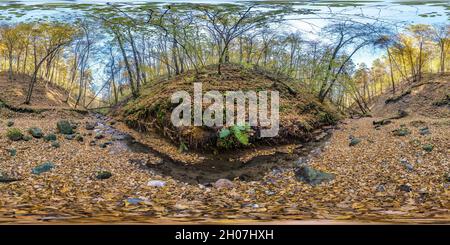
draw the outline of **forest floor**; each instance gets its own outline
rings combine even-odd
[[[300,220],[331,220],[393,222],[446,222],[450,220],[449,205],[450,195],[448,173],[450,166],[448,160],[449,119],[409,118],[400,119],[376,130],[371,122],[377,118],[348,119],[343,122],[323,147],[314,149],[309,156],[298,160],[336,176],[333,181],[313,186],[300,181],[295,177],[294,167],[276,168],[268,172],[258,180],[250,181],[233,180],[232,185],[219,188],[210,185],[189,184],[145,167],[141,162],[155,161],[159,158],[148,153],[133,152],[119,137],[108,134],[109,127],[99,123],[94,130],[87,130],[84,126],[85,122],[95,122],[97,117],[80,115],[74,112],[59,111],[36,114],[8,112],[2,111],[2,119],[6,112],[8,119],[14,121],[14,127],[26,132],[29,127],[38,126],[46,133],[56,132],[56,122],[62,118],[78,123],[77,132],[84,136],[84,142],[66,139],[63,135],[57,134],[60,147],[56,148],[42,139],[33,139],[29,141],[10,141],[4,136],[8,128],[4,119],[0,127],[0,146],[2,150],[0,165],[1,173],[21,180],[9,183],[0,183],[0,222],[28,223],[41,221],[66,222],[134,222],[166,223],[177,222],[234,222]],[[33,168],[45,162],[51,162],[56,166],[51,171],[38,175],[32,173]],[[396,136],[391,132],[402,124],[412,131],[407,136]],[[101,180],[95,178],[96,173],[103,170],[111,172],[112,178]],[[417,126],[427,125],[431,134],[421,135]],[[362,142],[349,147],[349,135],[358,138]],[[433,145],[432,152],[427,152],[422,147],[429,143]],[[11,148],[16,150],[15,156],[10,156]],[[94,139],[99,134],[105,138]],[[100,143],[111,142],[105,146]]]
[[[332,136],[322,138],[315,144],[301,146],[305,150],[297,154],[285,153],[286,158],[273,158],[267,170],[248,180],[230,178],[231,182],[214,183],[214,178],[196,183],[187,175],[179,174],[192,168],[171,163],[179,171],[167,172],[161,166],[168,162],[164,157],[150,150],[121,123],[116,120],[94,114],[82,114],[62,107],[39,113],[14,112],[4,107],[0,109],[0,175],[11,181],[0,182],[0,223],[148,223],[152,224],[189,223],[248,223],[263,222],[269,224],[327,224],[362,223],[450,223],[450,166],[449,159],[450,117],[431,117],[413,114],[399,119],[392,119],[390,124],[374,127],[373,122],[384,118],[378,117],[344,120],[330,131]],[[335,175],[333,180],[315,185],[306,183],[298,178],[296,170],[304,165]],[[10,128],[18,128],[27,136],[29,127],[39,127],[45,135],[55,133],[57,141],[46,141],[41,138],[32,138],[28,141],[11,141],[5,135]],[[68,120],[74,125],[78,139],[57,133],[57,122],[61,120]],[[49,162],[55,166],[46,172],[38,174],[33,173],[36,167]],[[97,178],[100,171],[107,171],[113,174],[102,179]]]

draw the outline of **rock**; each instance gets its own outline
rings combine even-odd
[[[0,173],[0,183],[9,183],[17,181],[21,180],[19,179],[10,177],[5,174],[1,172]]]
[[[26,135],[25,134],[22,138],[22,140],[27,141],[28,141],[32,140],[32,136]]]
[[[145,201],[139,198],[127,198],[125,201],[125,205],[136,205],[140,204],[144,202]]]
[[[410,192],[412,191],[412,187],[408,184],[403,184],[399,186],[399,190],[406,192]]]
[[[426,144],[421,148],[427,152],[431,152],[433,150],[434,146],[431,144]]]
[[[400,119],[405,117],[409,115],[408,112],[407,112],[404,110],[400,110],[402,109],[398,110],[397,114],[398,115],[392,118],[395,119]]]
[[[377,127],[390,124],[392,121],[388,119],[384,119],[377,121],[373,121],[372,123],[375,127],[379,126]]]
[[[382,184],[381,184],[377,186],[376,189],[377,192],[385,192],[385,186]]]
[[[31,127],[33,128],[30,128],[28,132],[35,138],[42,138],[44,134],[43,133],[41,129],[36,127]]]
[[[107,146],[112,144],[113,143],[109,141],[107,142],[101,143],[99,146],[102,148],[106,148]]]
[[[88,130],[94,130],[96,125],[96,123],[94,122],[86,122],[85,129]]]
[[[430,132],[428,127],[423,127],[419,129],[419,134],[422,135],[428,135],[432,133]]]
[[[47,141],[55,141],[57,140],[57,136],[55,134],[51,133],[49,135],[48,133],[45,137],[44,135],[44,140]]]
[[[271,196],[277,194],[273,191],[266,190],[265,193],[266,195]]]
[[[111,176],[112,178],[112,173],[108,171],[100,171],[96,173],[96,178],[100,180],[109,179]]]
[[[7,127],[12,127],[14,125],[14,121],[11,120],[7,121],[7,125],[6,123]]]
[[[444,178],[446,182],[450,182],[450,173],[447,173],[444,177]]]
[[[89,144],[91,146],[95,146],[96,145],[96,141],[94,140],[92,141],[90,141]]]
[[[234,187],[235,186],[233,182],[227,179],[220,179],[216,181],[213,185],[215,188],[219,189],[223,188],[226,189],[230,189]]]
[[[7,138],[13,141],[18,141],[22,139],[23,137],[23,135],[21,131],[20,130],[20,129],[15,128],[11,128],[9,129],[8,129],[6,134]]]
[[[40,165],[32,169],[32,173],[38,175],[40,175],[42,173],[47,172],[52,170],[55,166],[54,164],[50,162],[46,162],[46,163]]]
[[[78,134],[75,136],[75,140],[79,142],[83,142],[84,140],[83,136],[82,136]]]
[[[60,147],[60,143],[57,141],[52,141],[51,144],[52,147],[55,148],[59,148]]]
[[[355,137],[351,137],[353,138],[350,140],[349,146],[354,146],[360,143],[361,141],[361,139]]]
[[[296,167],[299,167],[303,165],[307,165],[309,161],[310,160],[306,157],[299,157],[297,161],[294,162],[296,163],[294,163]]]
[[[104,137],[104,135],[100,133],[97,133],[94,138],[97,139],[103,139]]]
[[[410,132],[408,128],[404,127],[400,127],[400,128],[393,131],[394,135],[397,136],[405,136],[409,134],[410,134]]]
[[[155,187],[163,187],[167,184],[166,183],[165,181],[157,180],[150,180],[147,184],[148,186]]]
[[[301,166],[295,171],[295,175],[298,180],[305,182],[311,185],[315,185],[319,184],[323,182],[330,181],[334,179],[334,175],[329,173],[324,172],[319,170],[316,170],[308,166]]]
[[[414,169],[414,167],[405,159],[401,159],[400,161],[403,166],[409,171],[413,171]]]
[[[70,122],[65,120],[61,120],[57,122],[57,128],[59,133],[64,134],[74,134],[74,129]]]
[[[75,135],[73,134],[69,135],[65,135],[64,138],[68,140],[73,140],[75,137]]]
[[[17,152],[16,149],[12,148],[11,149],[7,149],[7,150],[11,157],[12,155],[12,157],[16,156]]]

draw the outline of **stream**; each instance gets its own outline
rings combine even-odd
[[[245,181],[253,181],[262,179],[267,172],[272,171],[283,171],[297,166],[300,158],[303,163],[313,155],[319,154],[328,141],[331,136],[331,129],[326,130],[324,134],[318,139],[306,143],[302,143],[300,148],[296,150],[294,154],[280,153],[269,155],[256,156],[249,161],[244,163],[239,161],[229,161],[229,156],[233,155],[233,152],[224,153],[206,159],[200,163],[192,164],[187,164],[173,159],[168,155],[155,150],[155,149],[138,141],[129,134],[117,130],[114,126],[108,125],[109,118],[101,115],[94,115],[97,124],[95,132],[110,136],[118,147],[136,153],[144,153],[151,154],[162,159],[159,164],[149,165],[142,164],[137,160],[130,159],[130,161],[138,164],[147,169],[159,174],[169,176],[180,181],[192,184],[198,184],[209,185],[219,179],[227,179],[232,180],[236,178]]]

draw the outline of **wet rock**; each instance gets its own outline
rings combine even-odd
[[[227,179],[220,179],[216,181],[213,185],[215,188],[220,189],[230,189],[234,187],[235,186],[233,182]]]
[[[14,141],[18,141],[22,139],[24,135],[22,133],[20,130],[21,129],[14,128],[10,128],[9,130],[8,128],[6,135],[9,140]]]
[[[85,129],[88,130],[94,130],[96,125],[96,123],[94,122],[86,122]]]
[[[354,146],[360,143],[361,141],[361,139],[355,137],[351,137],[353,138],[350,140],[349,146]]]
[[[423,150],[427,152],[431,152],[433,150],[434,146],[431,144],[425,144],[422,148]]]
[[[74,134],[74,129],[70,122],[65,120],[61,120],[57,122],[57,128],[59,133],[64,134]]]
[[[50,162],[46,162],[32,169],[32,173],[38,175],[39,175],[45,172],[51,171],[55,166],[54,164]]]
[[[163,187],[167,184],[166,183],[165,181],[157,180],[150,180],[147,184],[148,186],[155,187]]]
[[[412,191],[412,187],[408,184],[403,184],[399,186],[399,190],[402,191],[406,192],[410,192]]]
[[[28,132],[35,138],[42,138],[44,135],[41,129],[36,127],[31,127],[33,128],[30,128]]]
[[[6,122],[7,127],[12,127],[14,125],[14,121],[10,120],[8,122],[7,120],[7,124]]]
[[[52,134],[46,134],[48,135],[44,136],[44,140],[47,141],[55,141],[57,140],[57,136],[55,134],[51,133]]]
[[[323,182],[330,181],[334,179],[334,175],[329,173],[314,169],[308,166],[301,166],[295,171],[295,175],[298,180],[305,182],[311,185],[315,185],[319,184]]]
[[[13,157],[16,156],[17,152],[17,150],[13,148],[9,149],[7,149],[7,151],[10,155],[11,156]]]
[[[112,177],[112,173],[108,171],[100,171],[96,173],[96,178],[100,180],[108,179]]]
[[[57,141],[52,141],[51,144],[52,147],[55,148],[59,148],[60,147],[60,143]]]
[[[428,127],[423,127],[419,129],[419,134],[422,135],[428,135],[432,133],[430,132]]]

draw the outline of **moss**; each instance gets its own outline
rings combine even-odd
[[[23,135],[21,131],[20,130],[20,129],[15,128],[12,128],[8,129],[8,130],[6,134],[7,138],[13,141],[18,141],[22,139],[23,137]]]
[[[434,146],[431,144],[426,144],[421,148],[427,152],[431,152],[433,150]]]
[[[65,120],[61,120],[57,122],[57,127],[58,131],[62,134],[72,134],[74,133],[73,128],[70,122]]]
[[[44,135],[44,140],[47,141],[53,141],[57,140],[57,136],[55,134],[51,133],[49,135],[48,133],[45,137]]]

